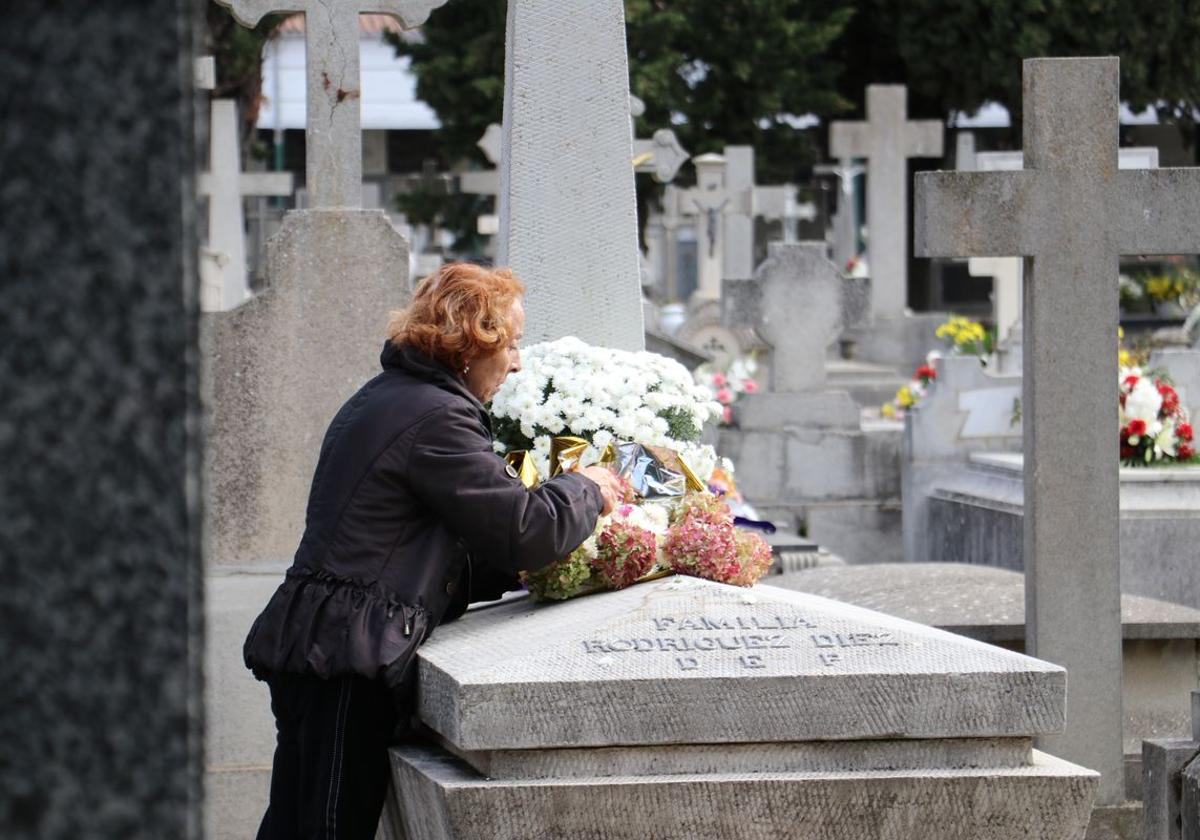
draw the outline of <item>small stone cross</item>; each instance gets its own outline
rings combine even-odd
[[[911,157],[938,157],[943,152],[943,125],[937,120],[907,121],[907,89],[902,85],[870,85],[866,91],[866,122],[832,122],[829,153],[838,158],[867,158],[870,168],[867,189],[868,254],[871,277],[871,313],[874,318],[896,318],[903,314],[907,300],[907,159]]]
[[[1025,256],[1023,331],[1024,521],[1027,651],[1069,669],[1071,706],[1064,733],[1043,739],[1048,750],[1102,773],[1097,804],[1114,804],[1123,800],[1123,769],[1121,683],[1122,653],[1118,543],[1117,383],[1118,257],[1124,254],[1171,254],[1200,252],[1200,169],[1118,170],[1118,62],[1116,58],[1031,59],[1024,62],[1024,170],[1005,172],[943,172],[918,174],[915,189],[915,251],[922,256]]]
[[[214,260],[206,269],[202,285],[201,308],[205,311],[220,311],[233,308],[249,298],[250,290],[247,278],[243,199],[248,196],[290,196],[293,189],[293,177],[291,172],[242,172],[240,168],[237,107],[234,100],[216,99],[211,102],[209,171],[198,175],[197,193],[208,197],[208,248]]]
[[[362,186],[359,31],[358,18],[363,12],[393,15],[405,28],[413,28],[424,22],[431,10],[444,4],[447,0],[217,0],[230,8],[235,18],[244,26],[253,27],[267,14],[286,12],[305,13],[307,82],[306,151],[307,187],[311,208],[355,208],[361,206]]]

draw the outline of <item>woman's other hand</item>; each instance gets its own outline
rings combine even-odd
[[[616,474],[606,467],[595,465],[581,469],[580,473],[595,483],[599,488],[603,498],[603,508],[600,515],[609,515],[622,497],[622,486]]]

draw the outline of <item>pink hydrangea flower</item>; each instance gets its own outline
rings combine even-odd
[[[625,588],[653,569],[656,558],[656,541],[653,533],[620,518],[609,523],[597,538],[597,557],[592,566],[605,584],[614,589]]]

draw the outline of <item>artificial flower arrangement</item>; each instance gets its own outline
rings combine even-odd
[[[1186,410],[1181,404],[1177,392],[1163,373],[1152,370],[1144,373],[1140,368],[1122,368],[1119,394],[1120,416],[1120,461],[1124,466],[1144,466],[1197,461],[1193,429]]]
[[[722,407],[719,425],[730,426],[733,422],[733,405],[745,394],[752,394],[758,391],[759,385],[754,375],[757,371],[757,361],[754,355],[750,354],[735,359],[723,368],[708,364],[700,365],[694,372],[695,381],[709,388],[713,397]]]
[[[753,585],[771,566],[771,549],[759,535],[737,527],[730,507],[705,486],[718,464],[714,449],[699,442],[704,423],[720,415],[723,406],[677,362],[655,354],[594,347],[572,337],[532,346],[524,352],[524,369],[509,376],[491,403],[498,450],[531,487],[542,477],[592,464],[609,464],[625,482],[624,502],[598,522],[593,534],[571,555],[523,578],[534,598],[559,600],[595,591],[622,588],[642,579],[675,572],[743,586]]]

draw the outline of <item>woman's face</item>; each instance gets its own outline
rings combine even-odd
[[[476,357],[469,362],[468,369],[463,378],[468,390],[482,402],[486,403],[493,397],[509,373],[519,371],[521,367],[519,344],[523,334],[524,318],[523,304],[517,299],[513,304],[509,318],[509,333],[511,337],[509,344],[490,353]]]

